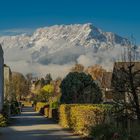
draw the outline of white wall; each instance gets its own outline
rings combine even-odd
[[[12,74],[10,69],[11,68],[5,65],[4,68],[4,99],[8,101],[11,101],[11,88],[12,78]]]
[[[4,82],[3,84],[4,80],[3,70],[4,71],[3,69],[4,65],[3,52],[1,45],[0,46],[0,112],[2,110],[3,104],[4,92],[3,88],[4,90]]]

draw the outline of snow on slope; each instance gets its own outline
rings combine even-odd
[[[87,24],[63,25],[57,25],[49,27],[40,28],[35,31],[31,36],[24,34],[19,35],[15,36],[4,36],[0,37],[0,43],[2,44],[5,54],[5,63],[9,64],[14,70],[25,72],[23,73],[32,72],[43,73],[55,71],[55,66],[59,67],[60,71],[64,71],[62,67],[65,67],[65,73],[68,73],[68,68],[77,61],[78,62],[83,64],[86,66],[92,65],[98,63],[107,67],[110,67],[111,62],[118,58],[121,51],[122,46],[126,45],[127,40],[113,33],[109,32],[104,32],[93,25],[89,23]],[[62,73],[64,72],[59,72]]]

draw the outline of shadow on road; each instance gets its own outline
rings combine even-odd
[[[62,128],[54,122],[51,120],[39,115],[38,113],[34,112],[33,108],[31,107],[24,107],[21,115],[15,116],[11,118],[12,120],[11,126],[7,127],[8,128],[3,128],[0,130],[1,132],[0,139],[3,140],[62,140],[79,140],[81,139],[77,136],[75,136],[70,132],[62,130]]]

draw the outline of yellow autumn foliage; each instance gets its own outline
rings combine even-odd
[[[42,102],[38,102],[35,107],[35,111],[38,112],[42,109],[40,108],[42,108],[49,103]]]
[[[44,92],[49,93],[49,94],[54,92],[54,85],[50,84],[46,84],[48,85],[45,85],[42,89]]]
[[[74,130],[76,134],[77,133],[80,134],[89,135],[91,130],[89,129],[92,127],[98,124],[100,124],[104,123],[107,111],[109,110],[110,106],[108,105],[98,105],[89,104],[85,105],[79,104],[64,104],[60,106],[59,111],[59,122],[62,127],[66,128],[70,128]]]

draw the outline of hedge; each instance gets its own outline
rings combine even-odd
[[[54,101],[56,102],[51,102],[50,104],[50,108],[55,109],[56,109],[60,106],[59,105],[58,101]]]
[[[89,135],[92,127],[98,125],[96,124],[101,124],[105,122],[109,121],[108,116],[109,111],[111,110],[111,106],[109,105],[101,104],[97,105],[89,104],[82,105],[84,104],[64,104],[60,106],[59,111],[59,123],[62,127],[66,128],[70,128],[74,130],[75,133],[80,134]]]
[[[44,106],[49,105],[47,103],[43,102],[38,102],[35,107],[35,111],[40,112],[42,108],[43,110]]]
[[[22,103],[21,101],[22,105],[27,106],[32,106],[33,105],[33,101],[29,102],[30,101],[22,101]]]
[[[52,110],[53,110],[48,103],[40,102],[38,102],[35,107],[35,110],[46,117],[51,118],[52,118]]]
[[[55,118],[53,119],[58,120],[58,102],[45,103],[43,102],[38,102],[35,106],[35,111],[36,111],[45,116],[46,117],[51,118]]]

